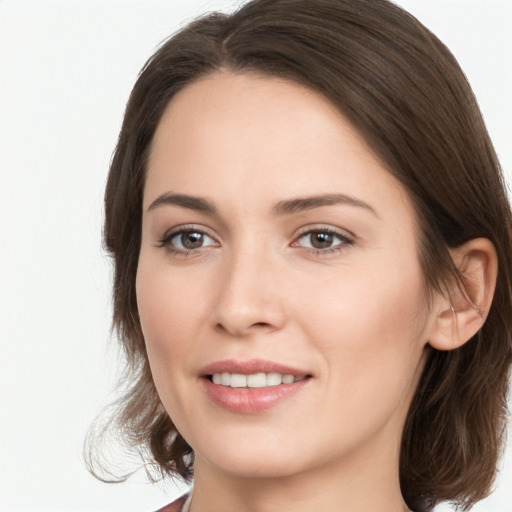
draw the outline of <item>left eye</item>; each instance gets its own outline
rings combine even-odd
[[[176,234],[169,239],[169,244],[175,248],[179,250],[187,251],[207,246],[215,245],[215,241],[205,233],[198,231],[188,230],[190,231],[183,231]]]
[[[309,231],[298,238],[299,246],[318,250],[329,249],[343,245],[350,242],[349,239],[341,235],[328,231],[317,230],[319,231]]]

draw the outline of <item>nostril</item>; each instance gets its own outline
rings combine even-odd
[[[258,322],[253,324],[254,327],[266,327],[270,325],[264,322]]]
[[[251,335],[267,333],[269,334],[282,326],[277,321],[275,325],[271,322],[252,322],[251,320],[247,321],[243,318],[225,318],[224,321],[216,322],[215,326],[215,330],[239,338],[245,338]]]

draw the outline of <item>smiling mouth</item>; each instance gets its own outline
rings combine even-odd
[[[271,361],[259,359],[239,360],[226,359],[211,364],[202,369],[200,373],[202,388],[211,401],[223,409],[238,414],[256,414],[271,408],[303,392],[303,390],[308,388],[315,375],[301,369]]]
[[[272,387],[287,384],[291,384],[310,378],[310,375],[306,375],[298,377],[291,374],[285,374],[274,372],[265,373],[261,372],[250,374],[246,374],[224,372],[220,373],[215,373],[207,376],[208,379],[215,384],[221,386],[233,388],[261,388]]]

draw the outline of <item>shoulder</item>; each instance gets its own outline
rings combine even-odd
[[[188,498],[189,494],[185,494],[176,500],[160,509],[155,512],[181,512],[183,511],[183,507]]]

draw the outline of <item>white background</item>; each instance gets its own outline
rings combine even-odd
[[[145,484],[143,474],[122,485],[101,484],[87,473],[81,458],[82,442],[88,426],[111,395],[117,365],[115,349],[108,349],[110,314],[110,264],[101,247],[102,197],[109,161],[121,123],[124,106],[140,67],[164,38],[196,15],[208,10],[232,8],[234,1],[177,0],[173,1],[44,1],[0,0],[0,171],[0,511],[104,511],[143,512],[157,509],[177,495],[178,488],[171,486],[167,495],[158,487]],[[457,56],[474,87],[509,181],[512,177],[512,2],[508,0],[401,0],[402,4],[442,38]],[[512,512],[512,441],[506,453],[504,468],[494,496],[475,507],[474,512]]]

